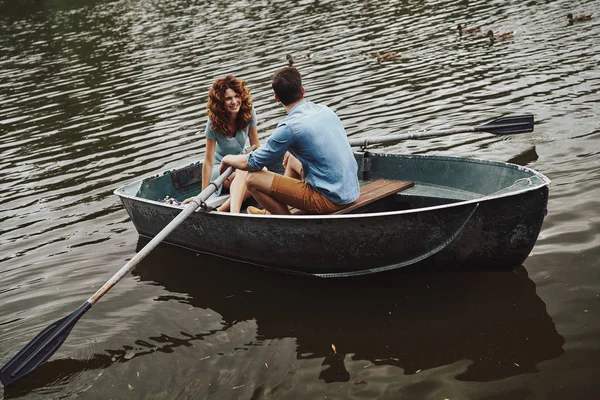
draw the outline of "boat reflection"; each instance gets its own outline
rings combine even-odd
[[[344,355],[352,355],[352,360],[366,360],[376,364],[396,365],[409,374],[467,359],[473,361],[466,371],[455,378],[460,380],[481,382],[501,379],[519,374],[537,372],[536,364],[562,355],[564,338],[558,334],[542,300],[536,295],[534,282],[530,280],[523,266],[514,271],[480,272],[425,273],[400,271],[346,279],[331,280],[281,274],[217,257],[201,255],[163,245],[133,272],[143,280],[156,282],[170,292],[184,293],[186,304],[217,311],[228,324],[245,320],[256,320],[259,339],[297,338],[297,358],[324,358],[323,365],[330,365],[319,377],[328,382],[349,380],[349,375],[343,365]],[[140,239],[139,248],[145,244],[145,239]]]
[[[282,274],[212,256],[198,254],[162,244],[140,263],[133,273],[142,280],[163,286],[170,294],[157,297],[155,301],[178,301],[194,307],[213,310],[222,316],[223,332],[241,321],[254,320],[257,325],[257,341],[282,338],[296,338],[296,359],[323,359],[324,368],[318,378],[328,382],[347,382],[351,378],[344,365],[345,358],[368,361],[376,365],[392,365],[402,368],[404,374],[411,374],[463,360],[472,361],[466,371],[454,378],[465,381],[486,382],[537,371],[536,364],[562,355],[564,338],[558,334],[542,300],[536,295],[534,282],[530,280],[523,266],[514,271],[431,273],[398,271],[376,275],[334,280]],[[130,341],[135,345],[110,350],[81,359],[55,359],[44,364],[18,384],[5,390],[5,399],[19,397],[44,386],[46,390],[58,389],[84,371],[108,369],[112,364],[126,362],[155,352],[172,353],[180,346],[188,346],[218,332],[214,331],[174,338],[164,334]],[[140,238],[138,250],[148,242]]]

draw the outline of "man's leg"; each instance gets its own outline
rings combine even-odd
[[[271,196],[271,189],[275,173],[270,171],[262,170],[260,171],[252,172],[248,173],[246,180],[247,189],[258,202],[263,205],[268,212],[272,214],[285,215],[289,215],[290,213],[287,205],[278,201]]]

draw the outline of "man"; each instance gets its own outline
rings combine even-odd
[[[221,164],[221,174],[230,165],[242,170],[248,170],[247,181],[247,188],[255,199],[263,205],[266,210],[260,210],[254,207],[247,208],[250,213],[290,214],[288,205],[315,214],[325,214],[340,210],[358,198],[360,191],[357,173],[357,165],[341,121],[331,109],[323,105],[318,105],[304,99],[305,90],[302,84],[300,73],[293,67],[286,67],[277,71],[273,77],[272,84],[276,101],[282,103],[288,114],[278,125],[265,145],[248,155],[229,155],[223,158]],[[280,175],[262,168],[284,156],[285,175]]]

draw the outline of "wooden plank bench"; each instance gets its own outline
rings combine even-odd
[[[360,195],[357,200],[351,203],[346,207],[338,211],[331,214],[332,215],[344,214],[365,206],[376,201],[414,186],[414,182],[392,180],[382,179],[378,179],[361,186],[360,191]],[[295,215],[305,213],[304,211],[296,208],[290,208],[290,212]]]

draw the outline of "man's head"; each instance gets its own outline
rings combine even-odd
[[[303,98],[305,92],[303,87],[300,73],[295,67],[286,67],[276,71],[272,79],[272,88],[275,94],[276,100],[281,102],[285,106],[295,102]]]

